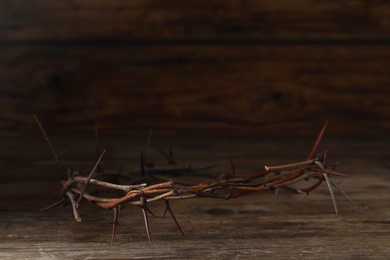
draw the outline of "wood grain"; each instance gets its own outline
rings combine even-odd
[[[324,2],[320,1],[300,0],[292,2],[287,0],[281,1],[264,0],[260,1],[242,1],[208,0],[182,1],[178,0],[158,1],[154,0],[132,1],[119,0],[109,1],[70,0],[66,1],[32,0],[22,3],[16,0],[0,1],[0,16],[1,32],[0,41],[62,41],[105,40],[158,41],[211,41],[215,42],[234,41],[300,41],[304,40],[323,41],[348,41],[361,40],[388,41],[390,37],[390,20],[389,16],[390,4],[384,0],[368,1],[363,0],[333,1]]]
[[[307,196],[297,195],[281,192],[276,203],[273,203],[274,193],[259,193],[232,200],[221,200],[203,199],[172,202],[172,207],[187,236],[182,237],[170,217],[162,218],[164,207],[158,203],[149,205],[158,217],[150,219],[152,239],[152,244],[148,244],[140,208],[126,207],[119,218],[120,224],[115,243],[110,245],[112,213],[88,204],[82,204],[82,223],[74,222],[70,207],[56,208],[46,212],[36,212],[59,198],[59,188],[56,167],[44,142],[33,139],[8,139],[0,139],[0,165],[2,169],[0,223],[3,234],[0,238],[0,258],[5,259],[53,259],[58,258],[141,259],[184,258],[188,259],[221,258],[235,259],[246,258],[334,259],[386,259],[390,256],[389,227],[390,208],[389,187],[389,139],[372,138],[368,140],[339,138],[326,138],[320,147],[333,143],[330,153],[332,161],[342,160],[337,169],[352,176],[348,178],[337,177],[336,181],[358,204],[360,208],[355,208],[337,191],[336,196],[339,208],[339,215],[335,215],[328,191],[324,185]],[[214,138],[206,139],[195,137],[184,139],[152,139],[153,147],[165,147],[172,144],[178,162],[206,163],[213,162],[217,164],[216,172],[230,171],[227,154],[232,154],[238,171],[251,172],[256,171],[265,163],[288,163],[304,158],[314,141],[307,138],[268,139],[264,138]],[[123,170],[138,166],[139,149],[144,147],[144,140],[117,138],[107,138],[102,142],[110,148],[103,160],[104,167],[120,164]],[[85,169],[85,173],[93,166],[94,154],[94,140],[69,138],[61,140],[53,139],[57,149],[76,143],[63,158],[63,163],[74,169]],[[162,163],[161,155],[153,148],[150,155],[153,162]]]
[[[1,173],[0,196],[2,203],[0,207],[0,259],[125,259],[129,258],[232,259],[246,258],[299,259],[386,259],[390,258],[389,227],[389,182],[390,80],[390,2],[381,0],[312,1],[308,0],[284,1],[168,0],[115,0],[111,1],[69,0],[5,0],[0,2],[0,166]],[[357,209],[336,192],[340,215],[335,216],[328,190],[323,186],[308,196],[281,193],[276,204],[272,193],[264,193],[229,201],[198,200],[175,202],[172,206],[187,237],[181,237],[171,218],[162,218],[163,206],[151,205],[159,217],[151,219],[152,245],[148,245],[140,209],[126,208],[121,217],[116,242],[110,246],[112,212],[98,209],[92,204],[82,209],[83,223],[74,223],[70,207],[58,208],[43,213],[36,211],[57,200],[59,191],[58,178],[54,163],[31,114],[39,116],[58,152],[69,149],[61,159],[64,165],[89,173],[95,159],[94,122],[99,121],[101,146],[109,148],[102,162],[104,167],[131,168],[139,165],[139,150],[144,148],[147,132],[152,126],[153,136],[150,158],[161,164],[160,154],[153,148],[173,145],[177,161],[197,164],[216,163],[218,172],[231,172],[227,157],[232,156],[237,170],[244,172],[258,171],[263,165],[294,162],[305,158],[314,140],[302,136],[315,136],[327,117],[331,120],[322,147],[330,147],[331,161],[341,161],[337,168],[353,178],[340,179],[340,185],[361,206]],[[171,136],[168,140],[159,139],[160,135]]]
[[[300,46],[266,45],[200,46],[196,45],[180,46],[153,45],[149,46],[122,46],[118,50],[114,45],[92,46],[40,45],[5,47],[0,50],[1,63],[0,68],[2,76],[0,80],[1,128],[4,133],[37,131],[36,126],[31,114],[37,113],[49,127],[57,128],[70,133],[90,133],[96,119],[105,133],[128,134],[145,133],[151,127],[161,134],[189,134],[195,131],[200,134],[254,135],[259,134],[304,134],[315,135],[326,118],[330,118],[333,123],[328,133],[350,135],[387,134],[390,128],[389,85],[390,49],[382,45],[349,46],[309,45]]]
[[[328,118],[334,123],[328,134],[341,135],[387,135],[390,129],[389,88],[390,78],[388,74],[389,63],[390,5],[387,1],[360,1],[326,2],[303,0],[293,1],[232,1],[216,0],[186,1],[170,0],[162,2],[154,0],[136,1],[106,1],[72,0],[64,1],[32,0],[24,3],[16,0],[7,0],[0,3],[0,135],[15,135],[36,134],[36,127],[31,114],[38,114],[49,128],[75,135],[89,134],[96,120],[105,134],[132,135],[144,133],[151,127],[163,135],[186,135],[196,133],[203,135],[315,135],[319,126]]]

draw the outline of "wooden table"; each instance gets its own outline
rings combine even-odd
[[[70,207],[52,209],[46,212],[39,212],[40,209],[59,199],[59,182],[55,166],[49,151],[41,139],[1,139],[1,178],[0,195],[1,199],[0,220],[2,233],[0,247],[0,259],[98,259],[151,258],[182,259],[189,258],[206,259],[274,258],[279,259],[317,258],[338,259],[388,259],[390,255],[390,162],[390,139],[371,139],[325,138],[322,145],[330,150],[331,159],[341,162],[337,170],[350,175],[350,179],[339,177],[335,181],[352,197],[359,207],[355,207],[338,192],[336,194],[340,215],[335,214],[326,184],[306,196],[280,192],[276,203],[272,192],[257,193],[231,200],[197,199],[173,202],[172,206],[185,234],[183,238],[170,217],[161,218],[164,208],[161,202],[150,205],[158,217],[150,219],[152,243],[148,243],[141,211],[138,207],[126,207],[121,215],[115,243],[110,244],[112,212],[103,210],[94,205],[86,203],[81,210],[83,221],[79,223],[75,222]],[[269,139],[257,137],[239,138],[154,138],[150,156],[157,163],[164,162],[154,147],[167,147],[172,144],[178,162],[190,162],[194,165],[214,162],[219,166],[213,171],[230,172],[228,154],[233,158],[238,171],[253,172],[268,164],[288,163],[304,159],[311,147],[314,138],[295,138]],[[139,150],[144,147],[144,139],[105,138],[100,145],[108,149],[103,161],[103,165],[129,169],[138,166]],[[92,168],[95,155],[93,138],[77,138],[52,141],[59,152],[71,143],[70,150],[63,156],[63,164],[87,172]]]

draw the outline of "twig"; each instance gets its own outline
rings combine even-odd
[[[67,190],[66,194],[68,197],[71,203],[73,211],[74,217],[76,221],[77,222],[81,222],[81,218],[78,211],[78,203],[74,200],[74,196],[72,192],[68,191]]]

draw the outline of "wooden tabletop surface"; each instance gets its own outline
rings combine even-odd
[[[2,178],[0,189],[1,204],[0,219],[2,234],[0,238],[0,259],[76,259],[183,258],[214,259],[267,258],[356,259],[385,259],[390,257],[390,194],[389,155],[390,139],[374,139],[366,140],[342,138],[325,138],[321,146],[329,150],[332,162],[340,161],[338,170],[351,176],[347,178],[337,177],[333,180],[358,203],[358,208],[350,203],[340,192],[336,192],[339,214],[335,214],[326,184],[306,196],[280,192],[275,203],[273,192],[261,192],[231,200],[197,199],[172,202],[172,208],[185,234],[183,238],[170,216],[163,218],[164,206],[158,202],[149,206],[158,217],[150,219],[152,243],[148,243],[140,207],[127,206],[121,214],[115,242],[110,244],[112,212],[87,203],[80,207],[82,222],[78,223],[74,221],[71,207],[57,207],[45,212],[38,211],[59,199],[59,179],[52,157],[44,141],[38,139],[2,139],[0,152]],[[254,172],[266,165],[294,162],[304,159],[311,147],[313,139],[305,138],[286,138],[278,139],[254,138],[153,138],[149,156],[157,163],[165,163],[156,148],[173,146],[176,159],[179,163],[191,163],[195,165],[215,162],[217,166],[213,171],[222,173],[230,171],[228,156],[233,158],[238,172]],[[101,147],[107,147],[107,152],[103,160],[103,166],[130,169],[138,166],[139,149],[144,148],[144,139],[109,138],[101,142]],[[64,165],[87,172],[92,168],[95,155],[93,138],[60,139],[52,143],[58,151],[70,147],[61,160]]]

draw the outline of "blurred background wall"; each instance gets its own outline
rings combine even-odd
[[[95,120],[103,133],[121,136],[144,134],[150,127],[161,135],[229,135],[233,136],[254,135],[315,135],[328,117],[332,121],[328,134],[343,136],[389,135],[390,128],[390,2],[377,0],[316,1],[310,0],[252,0],[65,0],[0,0],[0,136],[27,136],[39,132],[31,114],[36,113],[47,128],[73,135],[92,135]]]

